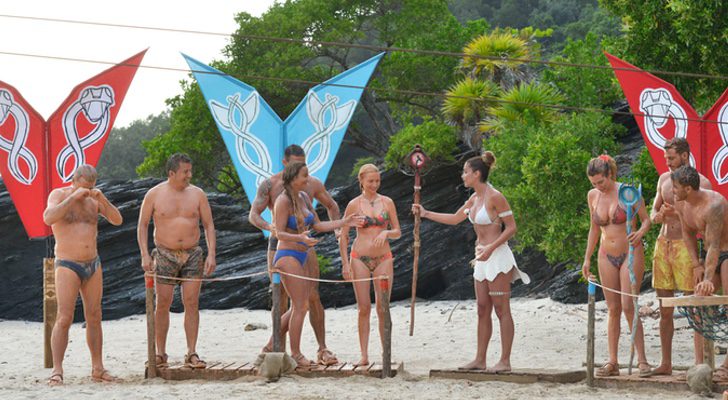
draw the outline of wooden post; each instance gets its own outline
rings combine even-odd
[[[44,368],[53,368],[53,362],[51,346],[51,338],[52,332],[57,316],[57,302],[54,271],[54,258],[44,258],[43,263],[43,309],[44,331]]]
[[[710,366],[715,371],[715,353],[714,344],[713,340],[704,337],[703,351],[704,355],[704,363]]]
[[[281,328],[280,301],[281,277],[278,272],[273,272],[271,281],[272,289],[272,318],[273,340],[273,352],[283,352],[284,350],[282,345]]]
[[[590,388],[594,386],[594,369],[595,367],[594,362],[595,358],[594,354],[595,348],[595,297],[596,287],[591,281],[588,285],[588,325],[587,348],[587,384]]]
[[[413,276],[412,283],[411,306],[411,312],[409,336],[413,336],[414,328],[417,285],[418,271],[418,265],[420,250],[420,230],[421,216],[417,213],[414,217],[413,239],[414,237],[413,250],[414,253],[413,258]],[[417,168],[415,171],[414,198],[414,204],[420,204],[420,197],[421,181],[419,171]]]
[[[391,367],[391,354],[392,324],[390,310],[390,295],[389,291],[390,287],[389,276],[385,276],[379,281],[380,295],[380,301],[382,302],[382,306],[384,317],[383,323],[384,325],[384,336],[382,339],[383,354],[382,355],[382,362],[383,366],[382,371],[382,378],[387,378],[392,376]]]
[[[146,308],[148,352],[147,372],[146,377],[147,379],[154,378],[158,375],[156,365],[155,311],[155,298],[154,277],[145,276],[145,286]]]

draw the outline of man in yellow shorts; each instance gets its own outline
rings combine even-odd
[[[703,267],[694,269],[689,252],[683,239],[681,223],[674,208],[675,202],[671,177],[671,172],[684,165],[689,165],[690,149],[687,140],[683,138],[673,138],[665,143],[665,159],[670,170],[659,177],[656,196],[653,205],[651,216],[652,224],[663,224],[656,242],[653,258],[653,277],[652,284],[659,297],[673,297],[676,291],[680,291],[684,294],[692,294],[696,283],[702,281]],[[651,371],[653,375],[672,375],[672,342],[674,331],[673,315],[674,307],[661,307],[660,312],[660,335],[662,359],[660,365]],[[703,362],[702,337],[696,332],[694,338],[695,363],[699,364]],[[704,176],[700,175],[700,188],[711,189],[710,183]]]

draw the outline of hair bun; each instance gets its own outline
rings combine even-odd
[[[485,151],[481,156],[482,161],[490,168],[494,166],[496,159],[494,154],[490,151]]]

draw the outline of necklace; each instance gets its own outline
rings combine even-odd
[[[379,195],[378,195],[372,200],[366,199],[366,197],[364,197],[365,200],[369,202],[370,205],[373,209],[374,205],[374,204],[379,197]]]

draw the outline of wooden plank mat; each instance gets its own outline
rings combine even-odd
[[[252,363],[230,362],[214,362],[204,369],[192,369],[179,364],[164,368],[158,368],[157,373],[160,378],[167,380],[189,380],[194,379],[215,381],[216,380],[233,380],[245,376],[252,376],[257,374],[257,370]],[[303,368],[297,368],[292,374],[304,377],[330,377],[341,378],[358,375],[382,378],[382,365],[378,363],[371,363],[367,366],[357,367],[350,363],[343,363],[326,367],[319,365]],[[392,363],[392,377],[404,369],[403,363]]]
[[[675,373],[670,376],[656,376],[641,378],[637,374],[629,375],[623,373],[623,375],[607,377],[599,377],[595,376],[594,381],[595,386],[610,389],[625,389],[654,388],[664,390],[681,390],[688,391],[690,390],[686,380],[686,375],[683,373]],[[728,389],[728,381],[724,380],[713,380],[713,391],[720,393]]]
[[[586,378],[586,370],[574,370],[570,371],[562,370],[528,369],[516,369],[512,371],[503,373],[490,373],[483,370],[471,370],[445,369],[443,370],[430,370],[430,378],[457,379],[462,379],[474,381],[496,381],[516,383],[529,383],[542,382],[565,383],[574,383],[582,381]]]

